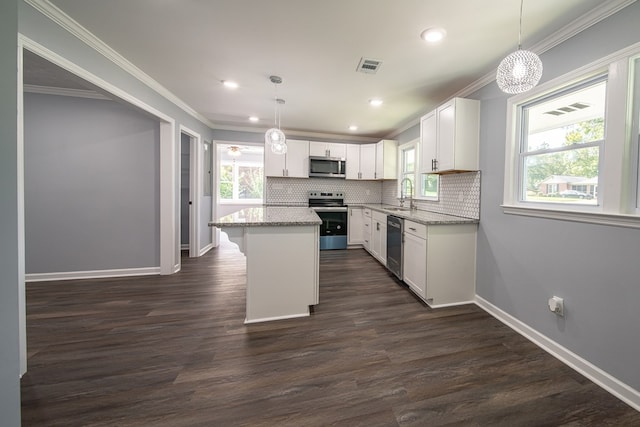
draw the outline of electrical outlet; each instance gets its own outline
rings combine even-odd
[[[556,296],[554,296],[548,300],[548,306],[550,310],[551,311],[557,315],[563,317],[564,315],[564,299]]]

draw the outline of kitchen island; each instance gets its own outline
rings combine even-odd
[[[246,314],[245,323],[252,323],[306,316],[310,314],[309,306],[319,304],[319,227],[321,220],[313,210],[307,207],[277,207],[261,206],[244,209],[211,222],[208,225],[218,227],[228,235],[230,241],[237,244],[240,250],[246,256]]]

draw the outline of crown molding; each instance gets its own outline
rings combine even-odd
[[[638,0],[608,0],[588,12],[539,42],[527,48],[539,55],[555,47],[630,5]],[[451,98],[468,96],[485,86],[495,81],[496,71],[492,70],[479,79],[455,93],[451,97]],[[392,138],[396,137],[403,132],[418,124],[422,116],[430,112],[432,108],[415,117],[387,136],[388,138]]]
[[[191,107],[186,103],[113,49],[76,21],[71,18],[60,9],[48,0],[22,0],[39,12],[79,39],[93,49],[101,54],[122,69],[137,79],[193,117],[214,130],[217,125]]]
[[[63,96],[79,98],[84,98],[106,100],[112,100],[112,99],[104,95],[94,91],[88,90],[42,86],[38,85],[24,84],[23,89],[24,92],[41,94]]]
[[[213,129],[228,130],[249,130],[238,127],[221,126],[214,123],[199,113],[178,97],[102,41],[48,0],[22,0],[114,63],[122,69],[140,81],[196,119]],[[532,46],[528,49],[540,55],[630,5],[636,2],[636,0],[608,0],[575,20],[560,30]],[[491,71],[484,76],[452,95],[451,98],[468,96],[495,80],[495,71]],[[422,113],[406,122],[398,129],[389,134],[384,138],[393,138],[419,123],[420,118],[431,110]],[[358,137],[349,139],[365,142],[376,138]],[[330,134],[311,133],[300,133],[300,136],[326,135]]]
[[[359,143],[369,143],[378,142],[385,138],[379,137],[371,137],[354,135],[350,135],[327,133],[308,131],[290,130],[283,128],[287,138],[300,139],[306,139],[320,141],[328,140],[337,141]],[[256,127],[232,125],[218,125],[212,130],[219,131],[232,131],[264,134],[268,128],[266,127]]]

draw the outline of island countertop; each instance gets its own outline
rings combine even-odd
[[[209,222],[209,226],[222,227],[253,227],[276,226],[320,225],[322,222],[316,213],[311,208],[305,207],[262,206],[258,206],[244,209],[222,217],[214,221]]]

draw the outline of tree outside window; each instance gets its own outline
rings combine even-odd
[[[244,145],[233,145],[237,149],[233,151],[233,156],[228,154],[226,145],[220,145],[219,176],[219,201],[228,203],[235,202],[239,203],[248,202],[257,203],[263,200],[264,181],[263,152],[263,147]]]

